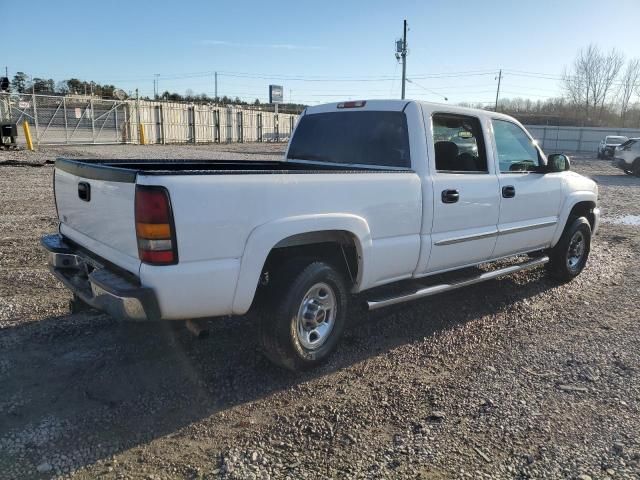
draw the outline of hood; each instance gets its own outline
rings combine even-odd
[[[569,172],[565,172],[565,179],[567,184],[571,190],[592,191],[597,195],[598,191],[598,187],[596,182],[589,178],[572,171],[567,171]]]

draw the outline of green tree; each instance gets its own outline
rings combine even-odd
[[[53,79],[43,79],[37,77],[33,79],[32,87],[34,92],[39,93],[54,93],[55,89],[55,83]]]
[[[28,75],[23,72],[16,72],[11,82],[11,87],[14,92],[23,93],[27,91],[28,83]]]
[[[87,83],[75,78],[70,79],[66,80],[67,87],[69,92],[75,94],[80,94],[85,92],[85,88],[87,87]]]

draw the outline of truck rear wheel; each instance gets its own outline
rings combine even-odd
[[[582,272],[586,264],[590,250],[591,234],[591,228],[588,220],[584,217],[574,217],[569,219],[562,235],[556,246],[552,248],[549,252],[550,261],[548,265],[549,272],[556,278],[562,281],[570,281]]]
[[[335,348],[344,330],[348,300],[348,291],[343,276],[333,267],[325,262],[317,261],[308,262],[294,261],[275,274],[274,281],[267,293],[266,312],[261,322],[260,340],[264,354],[274,363],[294,371],[312,368],[326,360]]]

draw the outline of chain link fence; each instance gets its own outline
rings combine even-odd
[[[0,94],[0,117],[18,125],[20,129],[18,136],[20,143],[24,143],[21,128],[23,122],[27,121],[31,129],[34,144],[49,144],[126,143],[130,138],[130,112],[127,103],[123,101],[102,99],[84,96],[55,96],[24,94]]]
[[[276,113],[263,107],[245,106],[233,106],[140,100],[107,100],[92,96],[80,95],[53,95],[0,93],[0,120],[15,123],[19,126],[18,144],[26,143],[21,128],[24,121],[30,124],[34,145],[140,143],[140,127],[144,132],[145,142],[153,144],[188,143],[275,142],[286,142],[290,138],[298,115],[290,113]]]

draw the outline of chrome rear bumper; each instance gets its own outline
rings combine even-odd
[[[48,263],[53,274],[68,288],[84,302],[119,319],[136,321],[157,320],[161,318],[158,302],[152,289],[140,286],[135,277],[129,278],[110,269],[98,260],[85,254],[70,244],[59,234],[42,236],[41,243],[48,252]]]

